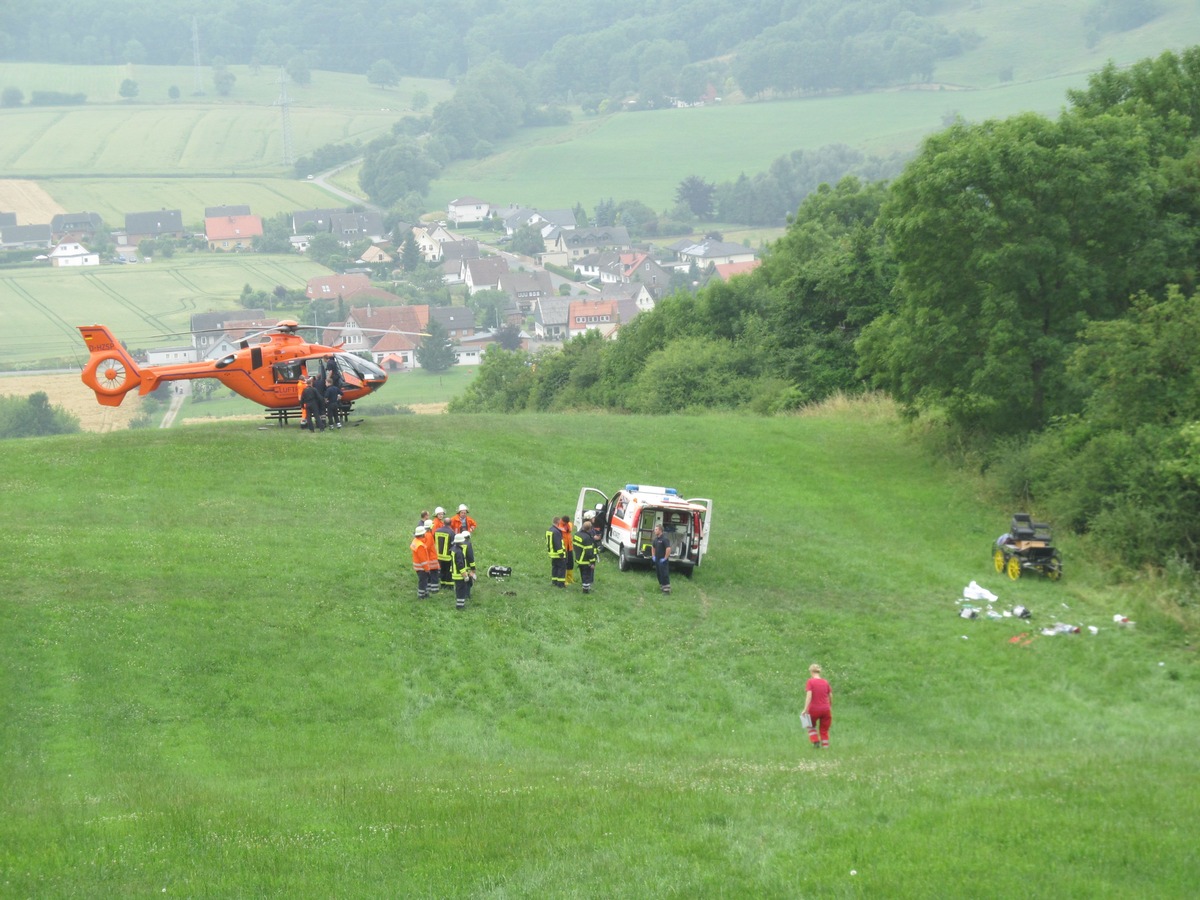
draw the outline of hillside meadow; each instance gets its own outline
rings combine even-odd
[[[931,464],[885,402],[868,401],[770,421],[730,416],[647,418],[599,415],[394,417],[320,436],[241,423],[9,442],[0,484],[7,551],[0,559],[0,882],[6,895],[646,897],[650,896],[1191,897],[1199,874],[1194,754],[1200,730],[1194,638],[1157,607],[1149,587],[1112,584],[1087,543],[1061,535],[1065,580],[999,580],[988,551],[1012,511],[987,502],[982,485]],[[551,516],[573,511],[578,488],[647,480],[713,499],[713,539],[703,567],[664,598],[647,570],[618,573],[612,557],[601,558],[595,595],[550,588],[543,539]],[[458,614],[446,594],[418,603],[406,549],[418,509],[470,503],[479,565],[511,565],[509,580],[480,579],[468,610]],[[832,748],[813,751],[797,721],[808,664],[819,660],[835,689]],[[1032,621],[959,619],[957,598],[971,579],[1032,610]],[[1084,626],[1080,635],[1040,636],[1058,620]],[[1138,620],[1133,629],[1113,626],[1116,611]]]

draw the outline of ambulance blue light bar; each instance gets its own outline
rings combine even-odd
[[[667,495],[678,495],[678,492],[675,488],[667,487],[662,488],[653,486],[647,486],[643,487],[636,484],[627,484],[625,490],[632,492],[637,492],[642,490],[658,492]]]

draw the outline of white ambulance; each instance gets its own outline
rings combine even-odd
[[[598,489],[587,487],[581,489],[574,518],[575,529],[581,528],[584,511],[592,510],[601,527],[601,546],[617,555],[619,570],[624,571],[635,563],[650,561],[654,526],[661,525],[671,544],[671,564],[690,577],[693,568],[699,566],[707,549],[711,524],[712,499],[683,499],[675,488],[634,484],[628,484],[610,497]]]

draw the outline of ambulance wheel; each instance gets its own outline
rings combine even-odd
[[[626,552],[626,548],[623,546],[619,549],[618,560],[618,565],[619,571],[627,571],[630,567],[630,563]]]

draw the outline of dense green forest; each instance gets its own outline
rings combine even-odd
[[[1111,65],[1090,79],[1056,120],[1030,115],[976,124],[957,123],[930,138],[900,176],[890,184],[847,179],[809,195],[756,272],[671,297],[625,326],[611,343],[589,333],[559,351],[532,354],[491,349],[471,389],[451,407],[457,412],[605,408],[650,413],[727,408],[770,414],[842,393],[882,390],[999,475],[1017,498],[1038,504],[1065,525],[1102,536],[1129,565],[1194,563],[1200,542],[1200,291],[1200,46],[1121,69]]]
[[[954,56],[979,39],[976,35],[953,33],[928,17],[944,5],[932,0],[782,0],[749,4],[723,0],[678,0],[649,4],[628,0],[567,4],[545,0],[446,0],[433,6],[413,0],[322,0],[301,4],[267,0],[251,4],[226,0],[202,4],[165,3],[136,0],[120,4],[82,0],[64,17],[56,5],[37,1],[0,10],[0,58],[61,63],[114,64],[127,62],[169,65],[189,64],[194,60],[193,25],[204,65],[216,58],[239,64],[285,65],[300,57],[308,68],[366,73],[379,61],[389,62],[399,74],[454,78],[492,58],[526,71],[541,100],[564,102],[572,95],[679,97],[694,101],[733,76],[747,94],[846,87],[856,88],[929,78],[935,61]],[[717,59],[732,54],[739,58],[735,69]]]

